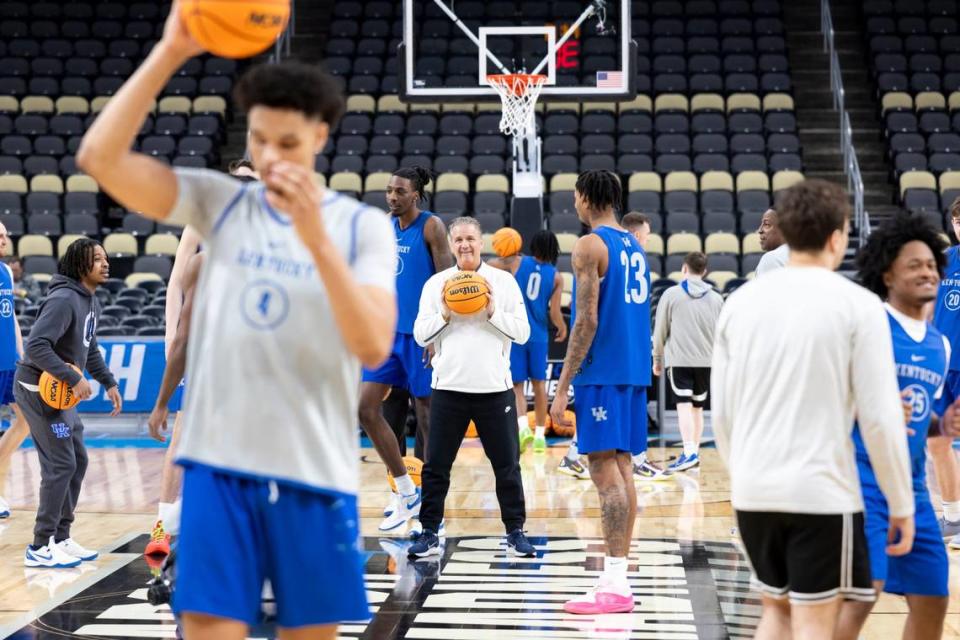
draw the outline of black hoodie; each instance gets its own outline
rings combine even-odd
[[[35,384],[44,370],[74,387],[80,380],[82,376],[68,366],[68,362],[88,372],[106,389],[116,386],[116,381],[106,365],[99,351],[95,335],[101,309],[99,300],[79,282],[62,275],[56,275],[51,279],[46,297],[42,300],[36,322],[32,327],[25,348],[24,359],[19,363],[17,379],[29,384]]]

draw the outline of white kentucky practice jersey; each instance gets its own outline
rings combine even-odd
[[[328,296],[311,256],[287,217],[268,206],[263,183],[243,183],[214,170],[176,169],[180,196],[167,222],[193,226],[202,234],[206,257],[197,290],[191,323],[184,424],[177,459],[187,464],[199,464],[230,473],[287,482],[322,491],[355,495],[359,482],[359,443],[357,423],[360,363],[347,349],[333,316]],[[329,238],[347,261],[357,283],[394,291],[397,254],[394,233],[386,213],[328,189],[323,193],[322,216]]]

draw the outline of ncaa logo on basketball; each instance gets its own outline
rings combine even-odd
[[[914,384],[909,386],[904,389],[906,400],[912,406],[911,422],[923,421],[930,415],[930,401],[928,393],[922,386]]]
[[[960,309],[960,290],[954,289],[949,291],[946,295],[944,300],[946,308],[951,311],[955,311]]]
[[[259,27],[264,27],[273,28],[280,27],[284,21],[283,16],[275,14],[257,13],[251,12],[247,21],[252,25]]]

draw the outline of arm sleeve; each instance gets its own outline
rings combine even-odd
[[[440,304],[441,274],[435,274],[425,284],[422,290],[417,317],[414,324],[414,338],[419,345],[424,347],[435,341],[449,324],[442,316]]]
[[[207,169],[175,168],[178,188],[177,201],[164,223],[182,226],[192,225],[204,238],[208,238],[216,222],[235,204],[245,184],[223,173]]]
[[[496,294],[494,312],[488,322],[498,331],[515,343],[520,344],[526,343],[530,334],[530,328],[522,294],[515,279],[511,276],[510,278],[498,278],[496,284],[501,290]]]
[[[354,245],[351,251],[352,255],[347,256],[358,284],[363,285],[372,285],[395,294],[395,288],[397,265],[397,251],[395,234],[385,214],[373,208],[367,208],[357,213],[356,228],[353,238]]]
[[[44,301],[36,322],[31,329],[28,341],[25,346],[26,356],[32,364],[55,377],[65,381],[71,386],[76,385],[82,377],[57,355],[53,347],[67,331],[72,320],[73,311],[69,302],[60,298],[48,298]]]
[[[716,440],[717,450],[725,464],[729,469],[729,447],[732,422],[731,409],[728,399],[726,386],[728,375],[728,346],[726,342],[725,331],[727,308],[720,315],[715,336],[711,366],[711,423]]]
[[[96,337],[92,337],[88,350],[86,369],[96,381],[100,383],[105,389],[110,389],[118,384],[107,366],[100,352]]]
[[[668,290],[663,296],[658,304],[656,316],[654,324],[653,347],[653,357],[655,362],[662,362],[664,348],[667,338],[669,330],[669,313],[670,303],[672,296]]]
[[[878,298],[860,306],[853,337],[853,347],[851,357],[851,382],[860,431],[880,487],[887,500],[891,517],[905,517],[914,513],[914,501],[905,427],[895,367],[892,339],[886,314]]]

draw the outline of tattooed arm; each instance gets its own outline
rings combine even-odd
[[[446,230],[444,225],[440,218],[433,216],[426,223],[424,227],[424,236],[432,256],[435,272],[439,273],[444,270],[453,266],[455,262],[448,242]]]
[[[571,381],[587,354],[595,336],[598,324],[598,308],[600,277],[606,270],[607,255],[605,245],[599,237],[591,234],[580,238],[575,244],[572,257],[572,265],[576,282],[576,317],[570,333],[567,350],[550,413],[554,422],[566,426],[570,424],[564,415],[568,401],[568,392]]]

